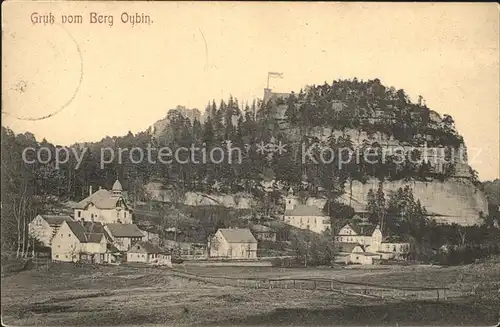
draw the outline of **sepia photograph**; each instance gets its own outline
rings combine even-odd
[[[1,323],[8,326],[500,326],[500,6],[496,3],[285,2],[103,1],[10,1],[2,2],[1,209]]]

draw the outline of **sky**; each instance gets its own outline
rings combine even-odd
[[[499,69],[499,6],[494,3],[301,3],[135,2],[69,2],[53,3],[11,1],[3,4],[2,23],[3,34],[2,75],[2,124],[18,133],[31,131],[39,141],[43,138],[62,146],[85,141],[98,141],[106,136],[118,136],[143,131],[178,105],[204,110],[208,101],[235,96],[242,102],[262,97],[269,71],[282,72],[284,79],[271,80],[271,87],[278,92],[298,91],[307,84],[320,84],[341,78],[380,79],[384,85],[405,89],[414,102],[422,94],[428,107],[442,114],[451,114],[466,142],[472,167],[478,171],[481,180],[499,178],[499,124],[500,82]],[[150,16],[150,24],[132,24],[121,20],[124,12],[131,16],[136,13]],[[90,23],[91,13],[113,17],[113,23]],[[82,23],[62,24],[62,16],[82,15]],[[54,17],[54,24],[44,24],[34,17],[50,14]],[[45,117],[37,121],[25,119]]]

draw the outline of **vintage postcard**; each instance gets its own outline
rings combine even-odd
[[[500,144],[499,5],[494,3],[144,2],[72,1],[7,1],[2,4],[1,260],[1,324],[9,326],[493,326],[500,322]]]

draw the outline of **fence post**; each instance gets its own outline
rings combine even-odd
[[[330,283],[330,290],[334,291],[333,290],[333,280],[331,280]]]
[[[436,289],[437,293],[437,300],[438,302],[440,297],[439,290],[439,289]]]
[[[296,281],[297,280],[293,279],[293,287],[295,290],[296,286]]]

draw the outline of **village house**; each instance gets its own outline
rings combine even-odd
[[[172,264],[170,251],[166,251],[157,245],[149,242],[139,241],[130,248],[127,253],[127,262],[134,262],[147,263],[157,265],[162,265],[171,266]]]
[[[363,223],[357,224],[351,223],[343,226],[335,237],[335,241],[337,242],[361,244],[361,245],[376,248],[378,249],[379,244],[382,243],[382,234],[378,225]]]
[[[51,246],[51,242],[53,238],[57,232],[62,223],[66,221],[70,222],[74,220],[69,216],[41,215],[37,215],[28,225],[28,230],[30,236],[39,240],[44,246],[49,247]]]
[[[381,255],[376,253],[367,252],[364,246],[358,243],[335,243],[336,248],[337,252],[335,258],[335,262],[347,264],[351,263],[360,264],[374,264],[374,259],[381,259]]]
[[[257,241],[250,231],[249,229],[230,228],[228,229],[218,229],[214,236],[209,241],[210,257],[237,259],[255,259],[257,256]]]
[[[308,230],[317,233],[323,233],[331,228],[330,217],[326,216],[318,206],[314,205],[307,205],[299,204],[297,197],[293,196],[293,192],[291,190],[286,198],[285,211],[282,219],[285,223],[298,228]]]
[[[366,223],[348,223],[341,228],[339,232],[335,237],[335,247],[338,252],[336,262],[367,264],[373,264],[375,259],[392,259],[401,260],[405,259],[409,252],[410,248],[409,243],[391,241],[383,237],[380,226]]]
[[[104,228],[111,240],[114,246],[121,251],[127,251],[137,242],[142,240],[144,236],[142,231],[134,224],[129,224],[112,223],[104,225]]]
[[[252,233],[255,237],[257,240],[264,241],[268,241],[275,242],[276,240],[276,232],[273,231],[270,227],[262,225],[253,225],[251,228]]]
[[[131,224],[132,222],[132,211],[127,205],[122,193],[122,184],[116,179],[111,191],[100,189],[94,193],[92,193],[92,187],[90,187],[89,196],[76,204],[74,207],[74,219],[79,221],[80,220],[100,222],[104,224],[114,223]]]
[[[117,250],[109,244],[109,240],[103,227],[100,223],[68,221],[64,221],[58,230],[52,241],[51,251],[53,260],[58,261],[74,262],[81,261],[89,261],[95,263],[100,263],[115,262],[117,259]]]

